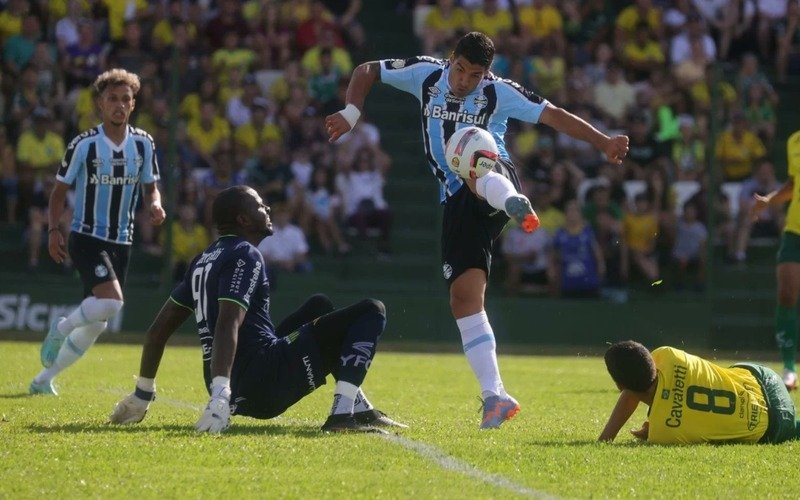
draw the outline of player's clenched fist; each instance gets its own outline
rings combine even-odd
[[[609,162],[616,164],[621,164],[628,152],[629,148],[629,140],[628,136],[622,135],[618,135],[608,139],[602,149],[608,159]]]
[[[354,104],[348,104],[345,108],[338,112],[327,116],[325,120],[325,128],[329,138],[331,144],[344,134],[351,130],[355,125],[360,117],[361,113],[359,109]]]
[[[131,424],[141,422],[144,418],[148,410],[150,404],[155,396],[154,392],[150,393],[149,399],[143,399],[141,396],[147,397],[147,394],[136,394],[144,391],[137,390],[116,404],[115,408],[109,418],[110,423],[115,424]]]

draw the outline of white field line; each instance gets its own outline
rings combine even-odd
[[[391,433],[386,434],[373,434],[413,452],[425,459],[436,464],[446,470],[459,473],[498,488],[504,489],[521,496],[544,499],[554,499],[559,498],[543,491],[532,489],[517,483],[501,475],[484,471],[464,461],[458,459],[448,454],[443,450],[435,446]],[[155,403],[160,403],[179,408],[201,411],[204,406],[180,400],[157,396]],[[102,392],[122,395],[126,395],[130,393],[119,389],[101,389]],[[289,419],[282,419],[282,422],[290,424],[297,423]]]

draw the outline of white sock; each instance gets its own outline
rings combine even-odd
[[[354,402],[354,412],[359,412],[368,411],[374,408],[370,401],[366,397],[363,391],[359,387],[359,389]]]
[[[99,299],[93,296],[89,296],[82,301],[78,308],[71,312],[65,319],[60,321],[58,325],[58,330],[65,336],[69,335],[75,328],[91,323],[105,321],[117,314],[125,303],[123,301],[114,299]]]
[[[334,397],[331,414],[351,414],[354,410],[354,401],[359,390],[357,386],[347,382],[339,380],[336,384],[334,391]]]
[[[455,320],[461,333],[463,348],[472,369],[481,387],[483,398],[495,395],[503,395],[505,392],[499,372],[496,354],[496,344],[494,334],[485,311]]]
[[[94,322],[75,329],[69,334],[62,345],[56,358],[52,366],[41,371],[34,379],[36,383],[42,383],[51,380],[59,373],[76,362],[94,343],[107,326],[107,322]]]
[[[519,194],[511,181],[499,173],[491,171],[476,180],[476,188],[477,194],[486,199],[491,206],[496,209],[505,211],[505,202],[511,196]]]

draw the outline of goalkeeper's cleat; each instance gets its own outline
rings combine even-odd
[[[329,416],[321,428],[322,431],[327,433],[334,432],[352,432],[377,433],[386,434],[387,432],[376,427],[357,422],[352,414],[334,414]]]
[[[792,391],[798,388],[798,379],[797,375],[795,371],[786,369],[783,373],[783,382],[787,390],[788,391]]]
[[[498,428],[501,424],[517,415],[521,409],[519,404],[512,396],[507,395],[500,395],[490,396],[483,400],[483,418],[480,427],[482,429],[487,429]]]
[[[389,427],[408,428],[408,425],[395,421],[387,416],[386,414],[379,410],[373,408],[373,409],[353,413],[354,418],[357,423],[379,427]]]
[[[29,387],[29,393],[32,395],[52,395],[57,396],[58,394],[51,380],[45,382],[37,383],[34,379],[31,383]]]
[[[531,233],[539,227],[540,223],[539,219],[532,207],[528,198],[523,195],[517,194],[509,197],[505,203],[505,210],[508,216],[512,218],[526,233]]]
[[[64,319],[64,317],[60,317],[51,322],[49,331],[42,344],[40,351],[40,359],[42,364],[46,369],[52,366],[56,358],[65,339],[65,336],[59,331],[57,327],[60,321]]]

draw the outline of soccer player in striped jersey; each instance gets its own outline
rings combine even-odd
[[[800,129],[787,138],[787,147],[788,178],[780,188],[766,195],[754,194],[754,202],[751,206],[750,217],[757,218],[759,213],[769,207],[779,206],[788,201],[790,202],[777,256],[777,303],[775,317],[775,336],[784,366],[783,380],[788,390],[796,390],[798,383],[795,362],[797,351],[797,336],[798,324],[797,305],[800,298],[800,182],[796,182],[795,178],[800,175]]]
[[[49,202],[48,250],[52,258],[60,264],[67,255],[64,237],[57,226],[64,209],[67,191],[74,185],[76,194],[74,212],[68,242],[68,250],[83,283],[83,302],[67,316],[54,320],[42,345],[40,356],[44,368],[29,385],[31,394],[57,394],[52,381],[56,375],[74,363],[88,350],[105,328],[108,320],[120,311],[123,305],[122,287],[125,280],[133,234],[134,216],[141,185],[144,192],[145,202],[152,224],[159,225],[166,219],[156,182],[160,179],[153,138],[142,130],[128,125],[129,118],[136,105],[135,97],[140,88],[139,76],[121,69],[112,69],[98,76],[93,85],[96,104],[102,119],[101,124],[78,135],[68,144]]]
[[[640,429],[631,431],[635,437],[656,444],[681,444],[735,442],[746,443],[779,443],[800,437],[800,421],[795,421],[795,405],[777,373],[767,367],[751,363],[740,363],[724,368],[687,352],[667,346],[658,348],[650,352],[640,343],[629,340],[613,344],[605,353],[605,362],[609,373],[621,392],[599,440],[612,441],[634,412],[640,402],[649,406],[648,417]]]
[[[420,104],[423,141],[428,165],[440,184],[440,201],[444,206],[442,237],[443,275],[449,286],[451,310],[461,334],[464,351],[482,389],[483,413],[481,428],[496,428],[519,412],[519,403],[505,391],[498,369],[494,334],[484,309],[484,297],[491,261],[491,248],[505,224],[512,218],[529,233],[539,225],[528,198],[521,194],[517,174],[505,147],[504,136],[509,118],[535,123],[543,123],[573,137],[589,142],[607,155],[608,161],[619,164],[627,153],[629,139],[625,136],[608,137],[580,118],[511,81],[499,78],[489,72],[494,56],[494,44],[484,33],[473,32],[461,37],[448,61],[424,56],[368,62],[355,68],[347,90],[346,108],[325,118],[330,141],[334,141],[353,127],[359,118],[366,96],[375,82],[380,81],[415,96]],[[450,170],[445,161],[445,144],[458,128],[476,126],[490,131],[499,147],[501,160],[495,170],[475,180],[464,180]]]
[[[380,432],[376,427],[405,427],[372,407],[360,388],[376,352],[377,342],[385,327],[387,310],[379,300],[366,299],[342,309],[334,309],[330,299],[320,294],[314,295],[275,327],[270,314],[270,288],[263,257],[255,245],[273,233],[270,210],[255,190],[245,186],[234,186],[221,192],[212,203],[212,218],[221,236],[193,260],[183,281],[177,285],[147,332],[135,391],[115,406],[110,422],[118,424],[138,423],[143,419],[155,394],[155,377],[168,339],[189,316],[194,316],[203,352],[204,378],[211,397],[195,427],[201,432],[219,433],[228,427],[231,413],[261,419],[273,418],[325,383],[326,376],[331,373],[336,380],[332,410],[321,430],[331,432],[345,431]]]

